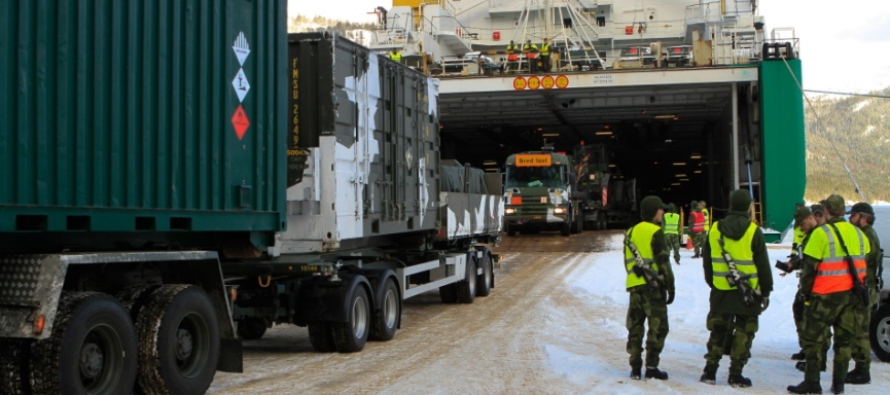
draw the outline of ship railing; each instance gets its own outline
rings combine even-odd
[[[436,16],[431,18],[432,26],[432,30],[430,33],[435,37],[444,35],[457,37],[461,41],[469,48],[473,47],[469,41],[470,39],[478,39],[478,33],[474,33],[467,30],[456,18],[449,16]]]
[[[753,6],[751,0],[737,0],[730,2],[722,2],[719,0],[712,0],[710,1],[700,1],[700,3],[687,6],[685,12],[685,19],[687,24],[717,23],[722,22],[728,18],[736,19],[740,16],[753,13]]]

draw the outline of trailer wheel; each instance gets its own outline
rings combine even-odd
[[[396,332],[401,312],[401,301],[399,295],[398,288],[393,280],[389,279],[385,283],[381,310],[374,314],[373,324],[369,336],[370,340],[383,341],[387,341],[392,339]]]
[[[332,352],[336,350],[332,329],[329,323],[317,322],[315,323],[309,323],[308,327],[310,342],[314,350],[321,352]]]
[[[240,337],[245,340],[256,340],[262,338],[268,328],[264,319],[255,317],[238,320],[237,325],[237,332]]]
[[[30,346],[30,340],[18,339],[2,339],[0,342],[0,394],[13,394],[28,393],[32,392],[24,387],[28,382],[27,378],[28,374],[27,363],[25,352]]]
[[[490,294],[493,283],[493,266],[490,253],[487,249],[483,251],[483,257],[480,263],[484,272],[476,277],[476,296],[486,297]]]
[[[344,353],[357,352],[362,350],[366,343],[370,330],[371,315],[369,300],[366,289],[362,286],[358,285],[354,287],[349,299],[348,323],[333,323],[332,326],[334,343],[338,352]]]
[[[890,362],[890,303],[881,306],[873,315],[870,325],[869,335],[872,348],[878,358],[884,362]]]
[[[477,280],[476,261],[474,256],[468,256],[466,267],[466,274],[465,279],[456,283],[457,287],[457,302],[469,304],[474,302],[476,291]]]
[[[440,287],[439,290],[441,301],[446,304],[452,304],[457,303],[457,291],[456,282],[451,284],[445,285]]]
[[[140,342],[139,351],[140,362],[138,383],[143,393],[167,392],[174,394],[201,394],[205,393],[214,377],[219,357],[219,327],[216,313],[208,296],[203,289],[191,285],[162,285],[151,294],[151,298],[139,313],[136,327]]]
[[[137,375],[137,338],[131,319],[122,305],[110,295],[83,291],[83,293],[62,293],[51,337],[33,343],[30,361],[31,383],[33,393],[68,393],[109,394],[132,393]]]

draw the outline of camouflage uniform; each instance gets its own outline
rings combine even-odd
[[[680,236],[677,234],[673,234],[669,235],[665,235],[667,246],[668,244],[668,251],[673,251],[673,257],[675,262],[679,264],[680,258],[679,249],[680,251]]]
[[[836,234],[830,226],[846,222],[842,214],[838,214],[838,209],[843,214],[844,202],[841,196],[833,195],[826,200],[826,206],[832,217],[828,220],[828,224],[813,230],[805,246],[801,270],[800,290],[805,298],[804,319],[801,340],[806,358],[805,380],[796,386],[789,386],[788,391],[794,393],[812,393],[817,389],[821,391],[820,380],[820,369],[824,365],[827,352],[824,348],[826,328],[831,327],[834,331],[834,353],[832,390],[842,393],[851,355],[851,347],[857,333],[857,308],[858,300],[854,293],[849,291],[814,293],[820,267],[823,263],[823,259],[830,259],[831,244],[838,256],[845,256],[839,241],[829,242],[835,238],[841,238],[852,254],[869,252],[869,242],[863,235],[862,250],[854,250],[854,245],[860,248],[858,240]],[[816,238],[816,232],[820,232],[818,242]]]
[[[863,233],[868,237],[871,248],[871,252],[867,256],[867,266],[866,285],[869,290],[870,298],[869,305],[866,307],[859,304],[856,316],[857,320],[856,324],[857,330],[856,338],[852,346],[852,358],[855,362],[855,371],[862,374],[866,374],[870,371],[871,353],[871,346],[869,338],[869,327],[871,320],[871,313],[877,303],[880,292],[876,275],[879,267],[882,263],[882,256],[879,237],[871,225],[862,228]]]
[[[711,289],[710,296],[710,311],[707,318],[707,329],[711,332],[707,345],[706,364],[702,381],[707,382],[712,381],[725,350],[729,347],[730,359],[730,384],[734,378],[748,380],[741,376],[744,367],[751,356],[750,351],[754,337],[758,329],[758,317],[768,303],[768,298],[773,288],[770,262],[763,234],[759,228],[754,229],[749,248],[756,271],[757,282],[755,289],[760,288],[761,297],[755,296],[752,304],[746,305],[740,291],[736,289],[723,290],[717,288],[715,276],[714,259],[711,255],[713,250],[720,247],[716,242],[716,238],[723,234],[725,239],[742,240],[748,231],[751,224],[747,210],[751,201],[749,195],[735,192],[730,196],[739,201],[732,205],[727,217],[714,225],[712,240],[704,246],[703,257],[703,265],[705,281]]]
[[[671,267],[663,230],[658,228],[652,235],[647,247],[641,247],[641,243],[635,243],[638,249],[651,251],[651,259],[659,275],[663,277],[663,285],[656,290],[628,269],[628,281],[629,303],[626,321],[628,336],[626,347],[632,369],[632,377],[638,374],[643,364],[643,338],[646,334],[646,367],[648,378],[651,370],[664,375],[663,379],[667,379],[666,374],[657,370],[660,360],[660,354],[664,347],[666,337],[669,331],[667,305],[672,302],[674,293],[674,277]],[[641,203],[641,217],[647,219],[629,230],[626,237],[638,231],[632,238],[637,239],[646,226],[659,226],[651,221],[657,209],[647,208],[647,203],[659,208],[664,207],[659,198],[647,197]],[[633,255],[625,243],[625,263],[628,268],[633,267]],[[648,332],[645,331],[648,320]]]

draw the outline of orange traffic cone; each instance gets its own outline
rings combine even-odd
[[[693,244],[691,235],[687,235],[687,239],[686,248],[688,250],[693,250]]]

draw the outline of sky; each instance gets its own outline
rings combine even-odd
[[[855,0],[839,1],[817,0],[759,0],[760,14],[764,16],[767,26],[767,35],[773,28],[794,27],[796,36],[800,38],[801,58],[803,62],[803,84],[805,89],[860,93],[890,87],[890,3],[886,0]],[[391,8],[392,0],[326,0],[320,1],[288,0],[288,15],[319,15],[334,19],[361,22],[374,22],[376,17],[368,14],[378,6]]]

